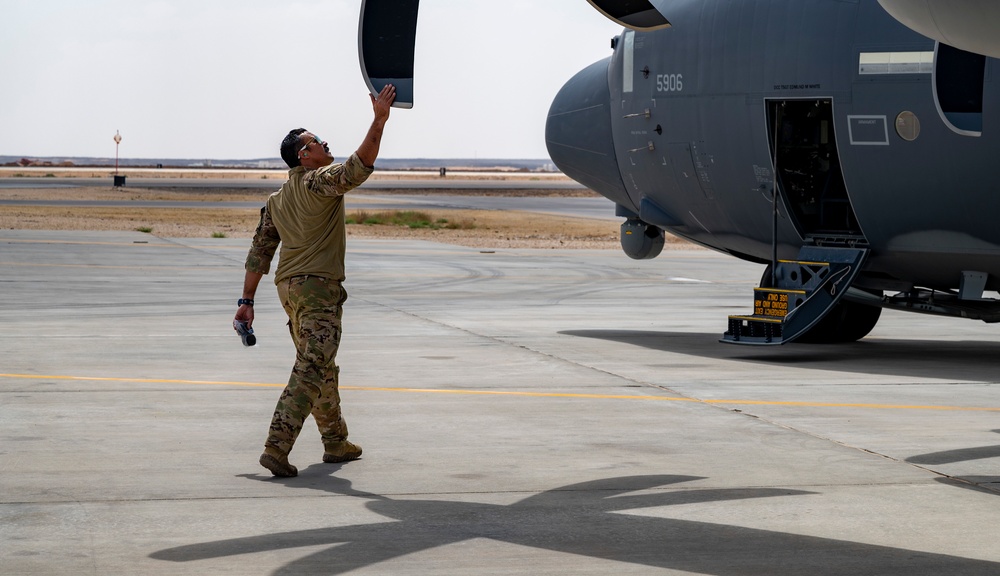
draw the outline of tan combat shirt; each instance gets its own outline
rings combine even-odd
[[[289,170],[289,177],[280,190],[270,196],[261,212],[261,217],[245,265],[246,270],[267,275],[274,254],[280,242],[279,260],[274,280],[276,284],[293,276],[312,275],[343,281],[345,277],[344,261],[346,249],[346,236],[344,202],[343,195],[365,181],[373,170],[363,164],[355,153],[344,163],[336,164],[310,171],[301,166]]]

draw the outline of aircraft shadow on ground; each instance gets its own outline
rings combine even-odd
[[[714,359],[823,370],[920,378],[932,378],[953,381],[994,381],[1000,371],[1000,342],[866,339],[854,343],[829,345],[792,343],[773,347],[750,347],[719,343],[722,334],[650,331],[610,330],[575,330],[558,332],[559,334],[624,343],[649,349]]]
[[[187,562],[240,556],[266,551],[330,545],[279,568],[274,574],[282,576],[309,574],[341,574],[442,546],[482,538],[551,551],[632,564],[722,576],[766,575],[771,576],[820,576],[870,574],[962,574],[966,576],[994,576],[1000,572],[999,563],[835,539],[806,536],[732,525],[624,514],[618,512],[687,504],[761,498],[808,498],[811,492],[762,488],[732,489],[684,489],[683,483],[701,479],[693,476],[657,475],[611,478],[566,486],[531,496],[509,506],[457,501],[398,499],[355,491],[347,480],[329,476],[336,468],[316,464],[300,472],[299,478],[279,481],[290,489],[298,487],[367,499],[366,507],[386,518],[387,522],[285,532],[199,543],[161,550],[149,555],[158,561]],[[734,525],[740,523],[739,508],[733,508]],[[757,519],[745,518],[747,525]]]
[[[994,458],[1000,458],[1000,445],[991,445],[958,449],[918,455],[907,458],[906,462],[922,466],[941,466],[949,464]],[[977,491],[994,495],[1000,495],[1000,476],[979,476],[963,475],[958,479],[946,477],[937,480],[948,485]],[[991,432],[1000,433],[999,429]]]
[[[906,459],[907,462],[920,465],[940,465],[984,459],[1000,457],[1000,445],[993,445],[944,451],[914,456]],[[1000,433],[1000,430],[993,430],[994,433]]]

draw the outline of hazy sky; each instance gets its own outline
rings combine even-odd
[[[0,66],[4,80],[0,94],[0,155],[113,157],[115,130],[122,132],[122,158],[277,158],[280,140],[290,128],[306,127],[329,141],[334,154],[350,153],[358,146],[371,120],[371,106],[358,64],[357,33],[361,0],[276,1],[272,0],[0,0]],[[415,105],[412,110],[394,109],[382,143],[382,158],[422,157],[545,158],[544,125],[549,105],[561,85],[584,66],[610,55],[610,38],[622,31],[583,0],[422,0],[418,23],[415,71]]]

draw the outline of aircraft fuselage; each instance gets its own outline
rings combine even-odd
[[[551,156],[564,172],[613,200],[623,215],[743,259],[765,263],[771,260],[774,216],[771,193],[777,180],[780,193],[777,225],[778,257],[793,258],[803,244],[869,247],[871,253],[855,286],[876,290],[955,289],[967,270],[988,274],[987,289],[1000,289],[1000,195],[993,175],[1000,158],[1000,94],[991,78],[994,60],[939,46],[895,21],[875,0],[779,0],[752,2],[694,0],[669,3],[671,28],[644,33],[627,30],[615,39],[613,56],[588,68],[568,83],[553,104],[546,135]]]

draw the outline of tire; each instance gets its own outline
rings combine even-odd
[[[863,338],[875,327],[880,317],[882,308],[878,306],[872,306],[841,300],[830,312],[804,334],[797,338],[794,342],[817,344],[833,344],[854,342]]]

